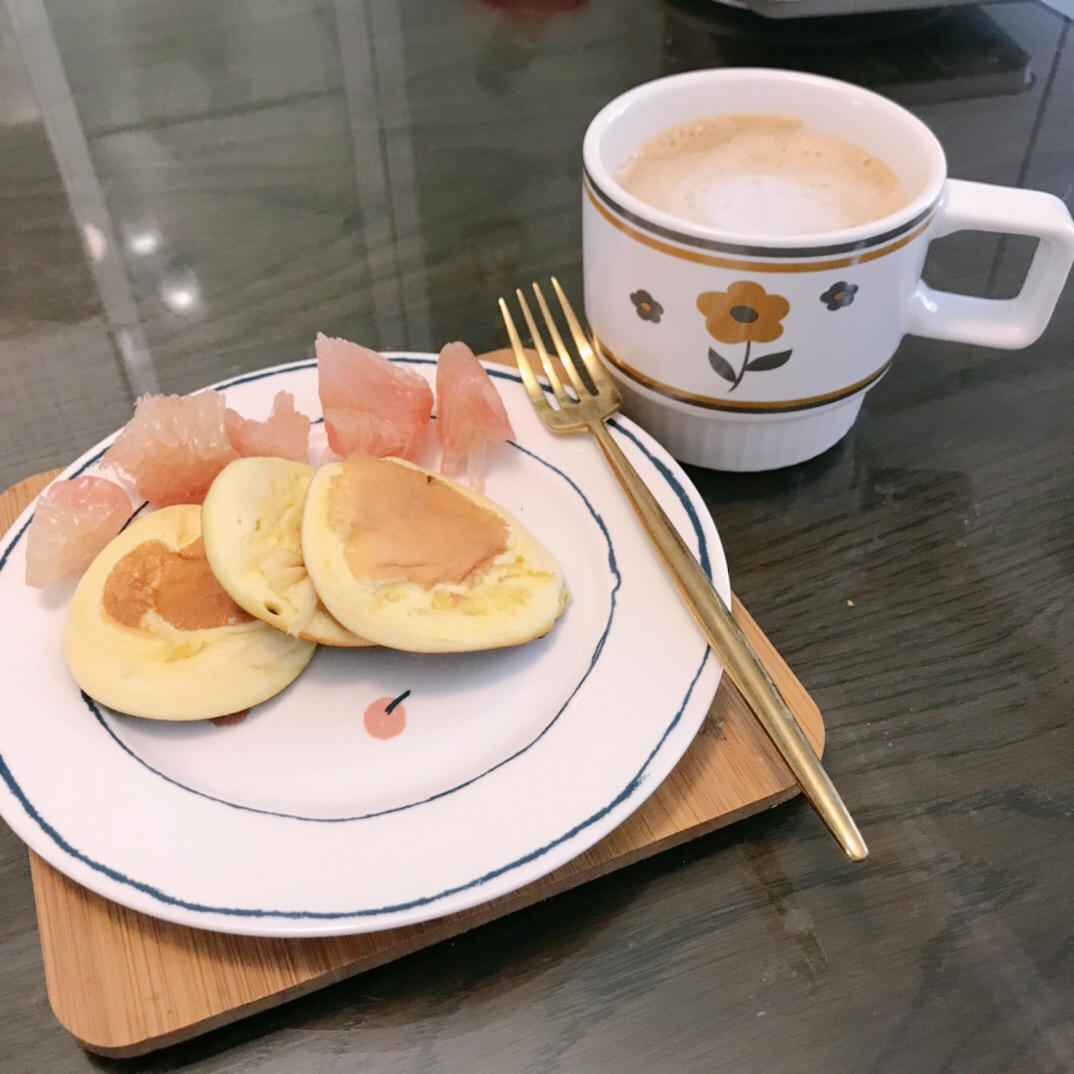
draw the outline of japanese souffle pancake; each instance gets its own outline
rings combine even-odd
[[[177,504],[136,519],[97,555],[76,588],[63,638],[64,657],[76,683],[94,700],[124,714],[163,720],[193,720],[214,718],[240,712],[280,693],[303,671],[313,655],[315,643],[288,635],[255,618],[234,602],[217,580],[206,559],[201,530],[201,507]]]
[[[302,548],[309,577],[328,611],[348,629],[380,645],[416,652],[465,652],[519,645],[546,634],[564,610],[569,598],[560,566],[553,555],[506,509],[465,485],[401,459],[357,456],[321,467],[310,482],[302,524]]]
[[[233,460],[213,481],[201,510],[206,557],[216,577],[233,600],[251,615],[287,633],[326,645],[355,647],[371,644],[338,623],[325,609],[307,573],[302,548],[302,518],[313,468],[303,463],[280,458],[256,457]]]

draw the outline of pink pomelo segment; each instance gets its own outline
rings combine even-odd
[[[428,423],[405,425],[384,420],[375,414],[349,409],[326,409],[324,415],[326,432],[329,446],[342,457],[360,453],[380,458],[392,456],[414,461],[419,458],[428,429]]]
[[[515,435],[501,399],[489,375],[468,346],[460,342],[451,342],[440,351],[436,379],[437,405],[437,430],[442,450],[440,470],[450,476],[465,475],[473,488],[482,489],[487,471],[489,451]]]
[[[329,447],[340,456],[362,453],[378,457],[394,456],[417,461],[428,429],[433,405],[433,392],[423,377],[358,344],[318,334],[315,344],[318,367],[319,390]]]
[[[26,563],[26,583],[33,587],[44,588],[71,574],[81,574],[98,554],[121,530],[131,515],[132,505],[126,492],[112,481],[100,477],[84,476],[54,483],[39,500],[27,534]]]
[[[207,390],[192,396],[145,396],[137,401],[133,418],[128,422],[102,460],[104,465],[115,465],[133,479],[140,495],[157,506],[201,503],[217,473],[238,456],[225,434],[225,397],[215,390]]]
[[[290,392],[280,391],[275,396],[269,418],[264,421],[245,418],[233,409],[226,409],[225,425],[227,437],[233,449],[242,457],[277,457],[305,463],[308,459],[308,449],[311,420],[307,415],[297,412],[294,405],[294,397]]]

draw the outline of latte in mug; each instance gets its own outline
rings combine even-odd
[[[688,121],[660,131],[624,162],[615,178],[624,189],[652,207],[691,222],[733,232],[772,235],[808,234],[837,230],[881,219],[907,206],[911,198],[889,165],[853,143],[806,126],[798,117],[774,114],[721,114]]]

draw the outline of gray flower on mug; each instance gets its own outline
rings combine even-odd
[[[838,281],[820,296],[820,301],[826,304],[829,311],[835,311],[852,304],[859,286],[843,281]]]
[[[637,314],[642,320],[659,323],[664,310],[662,305],[653,298],[647,290],[639,290],[630,294],[630,299],[634,305]]]

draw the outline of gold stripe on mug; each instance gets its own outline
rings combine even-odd
[[[829,404],[847,398],[868,387],[881,377],[892,364],[893,359],[889,359],[878,369],[866,377],[845,388],[815,396],[783,401],[740,401],[702,395],[678,389],[660,382],[633,368],[609,350],[600,340],[598,335],[596,341],[601,355],[624,375],[655,392],[677,401],[708,409],[744,413],[777,413],[809,409]]]
[[[662,241],[632,227],[612,214],[597,198],[588,183],[584,183],[586,193],[593,205],[610,224],[634,240],[659,252],[682,259],[709,266],[756,273],[763,272],[779,273],[788,272],[826,272],[865,263],[891,254],[915,239],[928,228],[932,220],[931,215],[914,231],[888,246],[859,253],[852,256],[825,261],[775,262],[728,258],[683,249]]]

